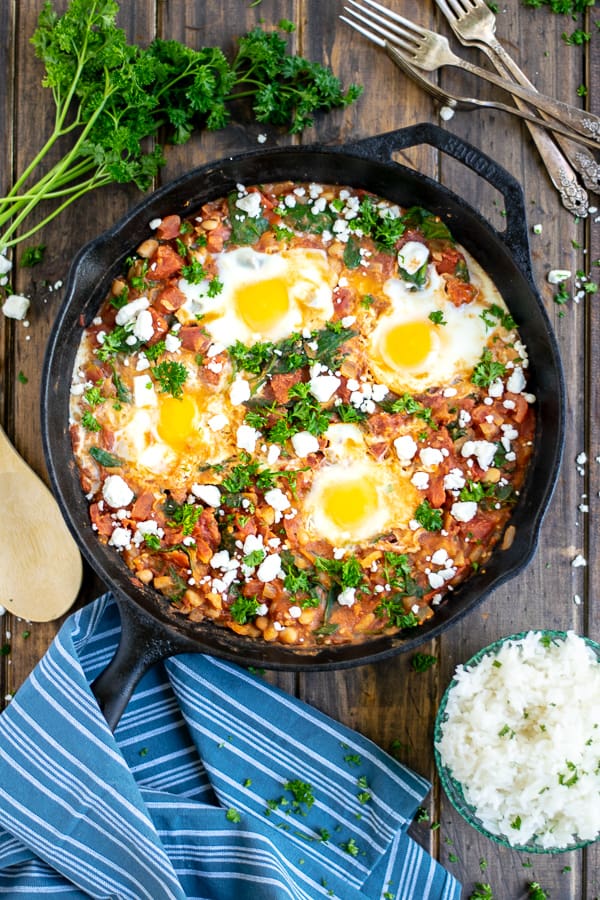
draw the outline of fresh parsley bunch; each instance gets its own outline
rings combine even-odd
[[[249,100],[256,120],[298,132],[312,124],[314,111],[346,106],[358,97],[362,89],[352,84],[346,92],[329,68],[288,53],[286,41],[277,33],[257,27],[240,39],[237,54],[231,63],[219,48],[207,47],[195,50],[174,40],[155,40],[145,49],[127,42],[124,32],[115,25],[119,7],[115,0],[72,0],[66,12],[59,17],[48,0],[42,9],[32,43],[46,70],[42,84],[51,91],[56,108],[53,132],[6,196],[0,199],[0,253],[33,235],[73,202],[93,189],[112,183],[133,183],[145,191],[165,161],[160,138],[176,143],[186,142],[197,129],[221,129],[229,122],[231,101]],[[29,215],[42,201],[53,201],[49,213],[31,228],[24,225]],[[60,141],[65,153],[49,170],[42,167],[47,154]],[[291,32],[293,24],[283,20],[278,27]]]

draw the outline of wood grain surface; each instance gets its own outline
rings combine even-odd
[[[530,628],[572,629],[600,640],[600,511],[600,362],[600,293],[559,307],[546,277],[551,268],[582,270],[600,280],[600,228],[597,213],[580,222],[563,209],[523,124],[502,112],[459,112],[444,126],[484,150],[519,180],[525,193],[534,275],[557,337],[564,362],[568,396],[566,445],[563,465],[534,558],[525,571],[495,591],[469,615],[421,650],[436,655],[437,663],[424,674],[413,671],[409,656],[401,655],[378,664],[335,672],[266,675],[270,680],[373,739],[434,784],[426,808],[429,820],[414,823],[411,833],[460,879],[467,899],[478,881],[489,882],[498,900],[526,898],[528,882],[538,881],[553,900],[592,900],[600,895],[600,845],[577,853],[530,857],[501,847],[478,835],[450,807],[435,777],[432,744],[433,723],[439,701],[456,665],[498,637]],[[223,131],[198,135],[186,145],[169,148],[162,183],[201,163],[255,147],[259,133],[267,133],[267,147],[296,141],[335,144],[423,121],[440,122],[437,106],[400,73],[383,53],[339,22],[340,0],[128,0],[122,2],[119,22],[130,39],[145,45],[156,34],[198,46],[219,45],[230,55],[236,36],[260,22],[270,26],[284,17],[297,23],[290,42],[297,52],[330,65],[346,85],[354,80],[364,85],[364,96],[349,109],[321,116],[301,140],[256,124],[247,114]],[[48,246],[44,262],[32,270],[15,268],[13,286],[33,299],[27,324],[0,318],[0,421],[18,450],[39,475],[46,478],[40,433],[39,390],[45,344],[60,302],[70,261],[81,245],[109,226],[141,198],[134,188],[114,187],[89,196],[44,230],[39,239]],[[0,0],[0,189],[4,190],[32,157],[50,128],[54,104],[40,85],[42,70],[30,44],[42,0]],[[586,46],[566,46],[560,35],[576,26],[569,17],[524,7],[520,0],[504,0],[497,15],[497,33],[541,91],[599,112],[600,41],[593,8],[588,14],[587,30],[594,33]],[[41,657],[61,623],[31,624],[5,616],[1,620],[0,697],[8,701]],[[502,196],[469,170],[427,146],[402,154],[399,160],[436,179],[464,197],[500,230],[504,227]],[[448,34],[449,30],[430,1],[390,0],[391,8]],[[458,89],[506,100],[495,88],[481,87],[463,73],[449,72],[442,79]],[[103,590],[88,567],[78,605],[83,605]],[[578,552],[588,561],[585,567],[571,566]],[[587,84],[587,97],[579,98],[576,88]],[[574,461],[584,451],[588,461],[580,467]],[[532,233],[535,223],[543,225],[541,234]]]

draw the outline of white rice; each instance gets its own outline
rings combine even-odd
[[[564,847],[578,841],[594,840],[600,832],[600,661],[588,643],[572,632],[549,643],[540,632],[529,632],[525,637],[505,642],[495,655],[486,654],[476,666],[458,666],[455,675],[456,685],[449,690],[446,708],[447,719],[441,723],[441,739],[436,744],[441,760],[461,786],[466,800],[489,832],[505,837],[511,845],[523,846],[536,836],[536,844],[546,849]]]

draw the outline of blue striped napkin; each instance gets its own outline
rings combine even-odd
[[[106,595],[68,618],[46,655],[0,717],[0,896],[78,898],[87,896],[123,900],[199,898],[221,900],[313,900],[317,898],[421,900],[459,900],[460,885],[404,833],[430,786],[362,736],[264,682],[260,676],[205,655],[185,654],[154,667],[141,681],[114,735],[105,724],[89,685],[113,656],[120,632],[118,608],[111,595]]]

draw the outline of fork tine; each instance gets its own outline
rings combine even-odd
[[[455,18],[459,18],[464,15],[466,11],[465,6],[466,4],[461,2],[461,0],[447,0],[447,2],[443,4],[450,9],[451,13]]]
[[[419,44],[420,38],[417,34],[406,33],[402,28],[389,21],[356,2],[356,0],[347,0],[356,8],[367,15],[362,15],[353,8],[345,7],[346,11],[364,23],[371,29],[382,35],[384,39],[400,47],[405,50],[414,52],[417,48]]]
[[[372,32],[364,28],[357,23],[342,15],[338,17],[347,24],[366,37],[380,46],[385,48],[386,42],[385,40],[379,37]]]
[[[383,18],[398,23],[402,28],[397,29],[397,33],[404,37],[408,38],[410,33],[414,33],[415,37],[421,39],[424,35],[423,29],[408,19],[391,10],[374,0],[363,0],[363,3],[367,6],[377,10],[382,14]],[[362,6],[354,0],[348,0],[352,5],[356,6],[364,12],[382,21],[382,16],[378,17],[364,6]]]
[[[393,43],[397,46],[409,52],[414,52],[416,48],[416,39],[408,41],[404,40],[404,36],[397,36],[390,33],[396,26],[389,24],[385,28],[377,23],[382,20],[378,17],[374,21],[360,14],[353,9],[347,7],[343,8],[349,13],[366,24],[369,28],[378,33],[384,38],[384,43],[387,42]]]

